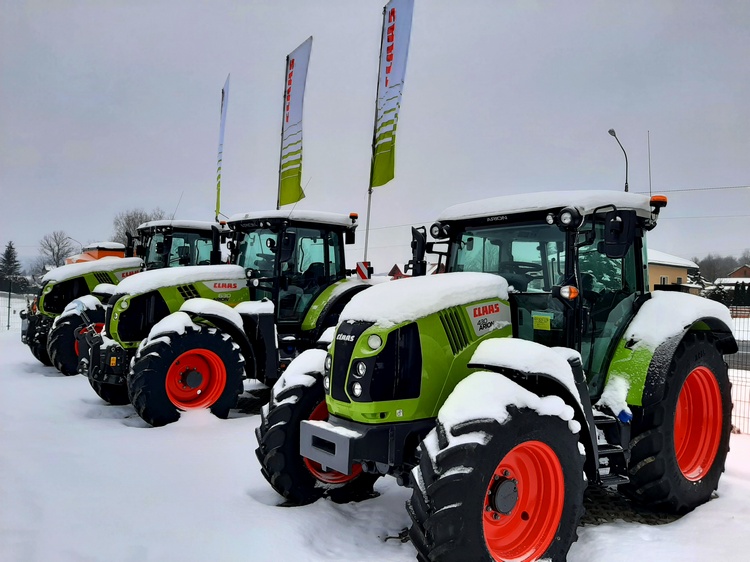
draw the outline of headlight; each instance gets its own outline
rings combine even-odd
[[[325,375],[323,379],[323,385],[326,392],[328,392],[330,388],[330,379],[329,375]]]
[[[119,307],[122,311],[123,310],[127,309],[129,305],[129,301],[127,300],[122,300],[119,305]]]
[[[44,294],[46,294],[50,292],[52,290],[53,286],[54,285],[47,285],[44,289]]]
[[[327,354],[324,363],[324,371],[328,373],[331,369],[332,362],[332,358],[330,354]]]
[[[354,396],[356,397],[360,397],[362,393],[362,387],[360,383],[359,382],[355,382],[352,387],[352,391]]]
[[[381,337],[375,334],[371,334],[368,338],[367,342],[370,347],[372,350],[376,350],[380,348],[382,344],[382,341]]]
[[[356,364],[355,369],[354,376],[358,378],[362,378],[367,372],[367,367],[365,363],[361,361]]]

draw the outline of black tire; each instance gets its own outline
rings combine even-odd
[[[186,327],[184,335],[173,332],[164,334],[142,346],[135,355],[132,367],[127,379],[128,394],[133,405],[143,420],[154,426],[162,426],[178,420],[182,410],[209,408],[213,414],[222,419],[227,418],[231,408],[236,406],[239,394],[243,391],[244,361],[239,348],[228,335],[213,327]],[[192,375],[196,380],[188,380]]]
[[[80,313],[77,311],[58,318],[51,329],[47,343],[47,353],[52,363],[62,374],[69,376],[77,374],[79,357],[76,337],[77,331],[84,327],[85,323]],[[94,310],[87,310],[86,313],[92,323],[103,325],[105,317],[105,310],[101,307]]]
[[[654,405],[635,410],[632,424],[631,453],[629,468],[630,483],[620,488],[628,496],[645,505],[672,513],[683,514],[709,500],[719,481],[728,451],[731,428],[731,386],[723,357],[707,333],[693,333],[687,335],[675,350],[666,379],[663,399]],[[700,409],[692,409],[688,392],[699,392],[704,390],[708,393],[701,397],[708,400]],[[682,394],[683,400],[678,415],[678,400]],[[686,385],[689,375],[691,382]]]
[[[33,356],[45,366],[52,366],[52,362],[47,351],[47,342],[49,329],[51,321],[39,315],[36,315],[30,319],[27,333],[28,335],[29,346]]]
[[[531,410],[509,406],[510,419],[502,425],[495,420],[475,419],[454,426],[451,435],[457,437],[477,432],[488,437],[486,444],[474,442],[450,445],[443,425],[439,419],[435,430],[437,451],[431,451],[422,441],[420,462],[414,473],[412,497],[406,502],[413,523],[408,533],[422,562],[456,562],[512,559],[535,560],[542,558],[563,562],[571,545],[577,538],[577,527],[583,512],[583,495],[586,484],[583,472],[584,457],[579,453],[577,436],[570,431],[568,423],[556,416],[542,416]],[[533,466],[525,482],[520,477],[518,466]]]
[[[288,505],[303,505],[311,503],[324,496],[328,496],[335,502],[342,503],[361,500],[373,497],[373,486],[378,476],[360,471],[360,466],[350,479],[335,471],[320,471],[317,475],[311,471],[320,468],[300,456],[300,421],[311,419],[317,408],[319,414],[325,406],[325,399],[321,372],[306,373],[315,379],[313,386],[291,386],[283,388],[274,396],[279,384],[275,387],[267,410],[263,409],[261,413],[261,424],[256,430],[256,437],[259,445],[256,451],[263,475],[275,490],[286,499]],[[327,419],[327,411],[323,417],[317,415],[315,419]]]
[[[90,379],[88,379],[91,386],[98,396],[111,405],[125,405],[130,404],[130,401],[127,384],[120,385],[104,383]]]

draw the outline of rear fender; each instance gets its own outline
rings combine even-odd
[[[629,384],[627,403],[633,406],[650,406],[662,400],[664,393],[664,386],[674,352],[687,333],[699,331],[711,333],[718,350],[723,354],[734,354],[738,349],[732,330],[732,321],[728,309],[722,304],[690,294],[655,291],[652,297],[640,309],[627,328],[618,344],[607,372],[607,384],[612,377],[623,377]],[[659,318],[658,326],[654,326],[654,318]]]
[[[333,284],[325,289],[315,300],[305,316],[301,327],[304,332],[309,332],[314,341],[318,339],[328,327],[336,325],[340,314],[344,307],[351,299],[355,295],[372,285],[357,279],[346,279]]]

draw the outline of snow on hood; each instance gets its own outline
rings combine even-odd
[[[438,221],[457,220],[497,215],[521,213],[566,207],[576,207],[583,216],[590,213],[595,209],[607,205],[614,205],[619,209],[634,209],[639,216],[650,217],[651,213],[650,197],[646,195],[618,191],[596,190],[585,191],[584,190],[528,193],[496,197],[455,205],[447,209],[438,217]]]
[[[493,338],[480,342],[468,365],[480,365],[504,367],[527,373],[541,373],[546,374],[562,383],[580,404],[580,400],[571,366],[568,362],[568,358],[577,358],[580,362],[580,354],[574,350],[568,348],[558,347],[549,348],[535,342],[513,338]]]
[[[376,285],[354,296],[341,313],[339,321],[352,320],[373,322],[381,328],[389,328],[399,323],[424,317],[440,310],[481,300],[496,298],[508,300],[508,282],[503,278],[495,274],[467,272],[449,273],[404,279]]]
[[[60,282],[72,278],[93,272],[102,271],[111,272],[111,271],[131,269],[138,270],[142,267],[143,261],[139,258],[134,257],[128,258],[123,258],[115,256],[107,256],[94,261],[76,263],[64,265],[54,269],[45,274],[42,279],[42,284],[49,281]]]
[[[212,266],[189,266],[146,271],[122,281],[118,286],[118,293],[141,294],[167,286],[172,286],[204,281],[246,281],[245,271],[241,266],[233,265],[216,265]]]
[[[734,325],[728,308],[721,303],[691,294],[667,291],[653,291],[650,299],[643,304],[632,323],[628,327],[623,337],[627,340],[632,340],[636,342],[634,349],[644,347],[654,351],[661,343],[672,337],[679,335],[696,321],[706,317],[714,317],[726,324],[734,334]]]

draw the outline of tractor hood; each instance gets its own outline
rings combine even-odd
[[[231,290],[246,286],[245,270],[241,267],[236,265],[216,265],[214,266],[189,266],[146,271],[124,281],[118,285],[117,293],[135,295],[142,294],[165,287],[171,286],[184,285],[197,282],[210,282],[218,290]]]
[[[51,282],[49,281],[58,283],[72,278],[95,272],[112,272],[119,271],[118,278],[122,279],[140,271],[143,264],[141,258],[123,258],[111,256],[101,258],[95,261],[76,263],[61,266],[48,272],[42,279],[42,283]]]

